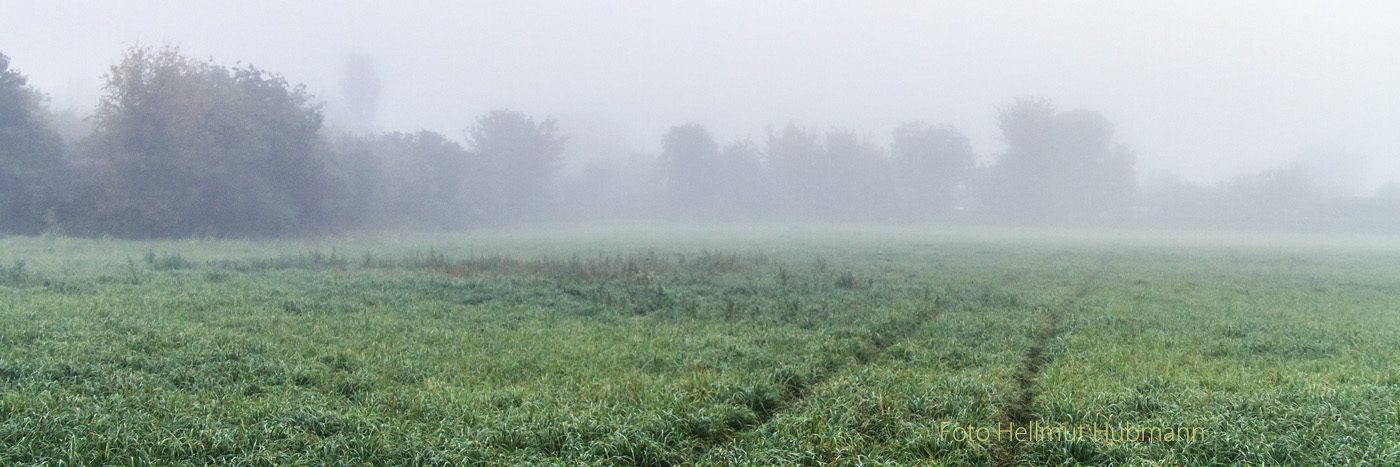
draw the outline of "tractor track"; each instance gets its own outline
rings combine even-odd
[[[875,362],[891,347],[906,340],[929,323],[937,319],[942,313],[941,307],[936,301],[916,314],[915,319],[902,323],[885,323],[893,328],[894,332],[878,332],[869,338],[874,351],[869,357],[818,375],[801,385],[795,385],[788,381],[777,381],[783,389],[782,396],[774,407],[759,408],[753,407],[757,416],[756,422],[745,426],[733,433],[734,437],[753,431],[765,425],[785,411],[800,404],[805,398],[834,377]]]
[[[1099,276],[1099,270],[1089,275],[1075,293],[1063,303],[1047,311],[1044,324],[1033,337],[1032,343],[1026,352],[1025,362],[1016,377],[1016,395],[1007,403],[998,409],[997,426],[1029,427],[1037,415],[1035,404],[1041,392],[1037,380],[1043,368],[1053,360],[1053,356],[1046,354],[1047,347],[1051,341],[1065,332],[1065,312],[1075,306],[1087,295]],[[1022,453],[1025,441],[1017,441],[1011,436],[998,436],[991,450],[994,464],[999,467],[1009,467],[1014,465]]]

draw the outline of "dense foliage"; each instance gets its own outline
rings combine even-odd
[[[94,133],[65,152],[42,104],[43,99],[3,57],[0,148],[0,232],[37,233],[46,230],[95,235],[110,234],[128,237],[257,237],[398,226],[457,228],[535,218],[551,204],[550,185],[565,143],[551,119],[538,123],[520,112],[496,111],[483,116],[465,132],[467,148],[438,133],[327,133],[321,107],[303,87],[250,65],[230,68],[190,58],[176,49],[135,46],[107,73],[105,91],[93,118]],[[358,96],[351,110],[357,127],[367,127],[377,98],[377,79],[361,60],[346,84]]]
[[[250,66],[230,69],[192,60],[171,49],[134,48],[107,76],[107,89],[96,114],[95,153],[107,191],[98,208],[105,226],[118,234],[168,237],[198,235],[272,235],[296,232],[322,219],[326,168],[316,151],[322,116],[302,87],[290,87],[284,79]]]
[[[1134,156],[1127,148],[1113,141],[1114,125],[1100,113],[1084,110],[1059,113],[1051,102],[1040,99],[1021,99],[999,111],[998,117],[1003,138],[1009,147],[999,160],[996,178],[989,188],[998,194],[987,198],[993,208],[1020,218],[1031,220],[1121,216],[1131,205],[1135,186]]]
[[[541,212],[552,199],[549,195],[551,180],[560,163],[566,138],[558,134],[555,121],[550,118],[538,123],[521,112],[498,110],[484,115],[465,131],[468,146],[478,162],[477,169],[484,182],[476,191],[478,204],[484,209],[487,221],[498,221],[515,218],[531,219]]]
[[[43,105],[43,96],[28,85],[26,77],[10,67],[10,58],[0,53],[0,232],[37,233],[53,221],[51,210],[58,204],[56,188],[61,183],[62,157],[62,142],[59,136],[49,125]]]

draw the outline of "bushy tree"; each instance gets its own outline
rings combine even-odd
[[[290,86],[284,78],[250,66],[232,69],[191,59],[170,47],[158,50],[136,45],[105,75],[107,85],[96,115],[95,146],[109,191],[104,213],[110,229],[122,234],[140,236],[239,235],[285,234],[304,229],[322,220],[325,190],[324,165],[316,150],[322,117],[319,105],[312,104],[303,86]]]
[[[481,182],[471,195],[484,210],[483,214],[487,221],[499,221],[528,218],[537,215],[551,198],[551,182],[560,164],[566,138],[558,134],[555,121],[548,118],[538,123],[524,113],[505,110],[496,110],[478,118],[476,122],[465,131],[468,149],[473,155]]]
[[[824,185],[814,199],[819,205],[813,208],[825,216],[846,220],[868,220],[888,217],[893,214],[889,209],[896,192],[892,183],[889,162],[883,151],[869,140],[850,130],[832,129],[825,134],[822,159],[826,161]]]
[[[442,228],[462,225],[470,213],[473,200],[466,197],[465,189],[469,184],[469,155],[459,144],[431,131],[420,131],[416,133],[391,133],[376,137],[372,145],[379,166],[383,168],[380,177],[381,188],[378,193],[385,220],[393,224],[408,224]]]
[[[50,214],[54,201],[54,192],[49,188],[58,185],[58,174],[62,167],[62,142],[60,136],[51,128],[44,105],[44,96],[27,84],[27,77],[10,68],[10,58],[0,52],[0,232],[19,233],[34,233],[50,226],[53,220]]]
[[[809,218],[818,216],[825,187],[829,185],[830,165],[822,148],[820,134],[815,130],[789,123],[780,130],[768,129],[765,142],[765,155],[773,173],[775,189],[775,206],[783,215]]]
[[[720,192],[720,179],[722,171],[719,148],[711,133],[701,125],[694,123],[671,127],[662,139],[662,160],[667,172],[667,190],[672,204],[681,209],[693,212],[699,210],[713,209],[718,203]]]
[[[321,158],[329,162],[327,177],[330,188],[326,205],[327,219],[326,228],[340,230],[385,226],[388,208],[385,202],[385,166],[376,147],[376,140],[371,136],[344,132],[329,134],[321,150]]]
[[[1294,221],[1318,199],[1317,189],[1304,168],[1300,164],[1287,167],[1272,169],[1250,174],[1240,175],[1220,184],[1217,188],[1219,201],[1215,209],[1229,216],[1231,223],[1253,226],[1279,225],[1285,222]]]
[[[893,176],[889,162],[883,151],[869,140],[850,130],[833,129],[823,133],[789,123],[780,131],[768,130],[766,150],[773,177],[777,201],[775,205],[781,214],[803,218],[817,218],[851,220],[865,220],[889,216],[895,191],[889,180]]]
[[[998,115],[1003,140],[1008,146],[997,162],[994,183],[984,195],[994,208],[1025,221],[1105,219],[1120,215],[1129,207],[1135,186],[1134,157],[1128,148],[1113,141],[1114,125],[1099,113],[1086,110],[1057,112],[1053,103],[1043,99],[1021,98],[1011,105],[1000,109]]]
[[[771,214],[772,193],[768,171],[763,164],[761,151],[753,141],[745,138],[733,141],[725,145],[720,154],[720,170],[717,190],[721,193],[720,198],[722,204],[731,218],[759,219]]]
[[[955,128],[947,125],[932,125],[922,122],[908,122],[897,127],[892,134],[891,151],[898,174],[900,197],[906,201],[910,213],[916,215],[949,211],[953,206],[953,194],[958,185],[966,182],[976,160],[967,136]]]
[[[463,226],[471,211],[471,200],[465,198],[466,188],[476,181],[469,179],[469,154],[457,143],[436,132],[424,130],[416,133],[393,133],[374,135],[341,134],[331,140],[328,146],[328,157],[332,162],[335,193],[331,207],[335,220],[332,225],[337,228],[380,228],[405,226],[439,228]]]
[[[729,143],[721,150],[709,131],[699,124],[690,123],[671,128],[664,137],[662,159],[668,174],[667,188],[671,204],[683,214],[711,218],[735,219],[756,217],[761,213],[768,194],[764,189],[766,179],[759,150],[751,140],[742,139]]]

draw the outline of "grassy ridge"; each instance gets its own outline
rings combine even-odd
[[[1395,366],[1400,274],[1396,252],[1380,248],[1115,245],[1000,237],[837,234],[819,237],[766,236],[615,239],[602,235],[578,239],[462,237],[263,244],[231,241],[133,242],[55,238],[0,238],[0,345],[0,463],[24,465],[233,465],[782,464],[994,465],[998,463],[1168,465],[1400,463],[1400,373]],[[997,427],[1012,409],[1045,426],[1108,425],[1201,427],[1205,436],[1188,443],[1099,438],[1005,443],[950,437],[949,427]]]

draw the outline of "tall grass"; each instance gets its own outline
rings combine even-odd
[[[1400,462],[1400,386],[1393,304],[1400,302],[1400,257],[1386,249],[1268,248],[1054,242],[851,236],[793,241],[790,237],[625,242],[462,238],[403,242],[134,242],[9,238],[0,241],[12,259],[0,268],[0,465],[505,465],[509,464],[684,465],[881,464],[885,465],[1108,464],[1144,465],[1385,464]],[[1116,424],[1201,427],[1206,435],[1190,442],[1147,442],[1118,439],[1036,440],[1010,444],[948,437],[948,426],[995,427],[1013,409],[1044,425]]]

